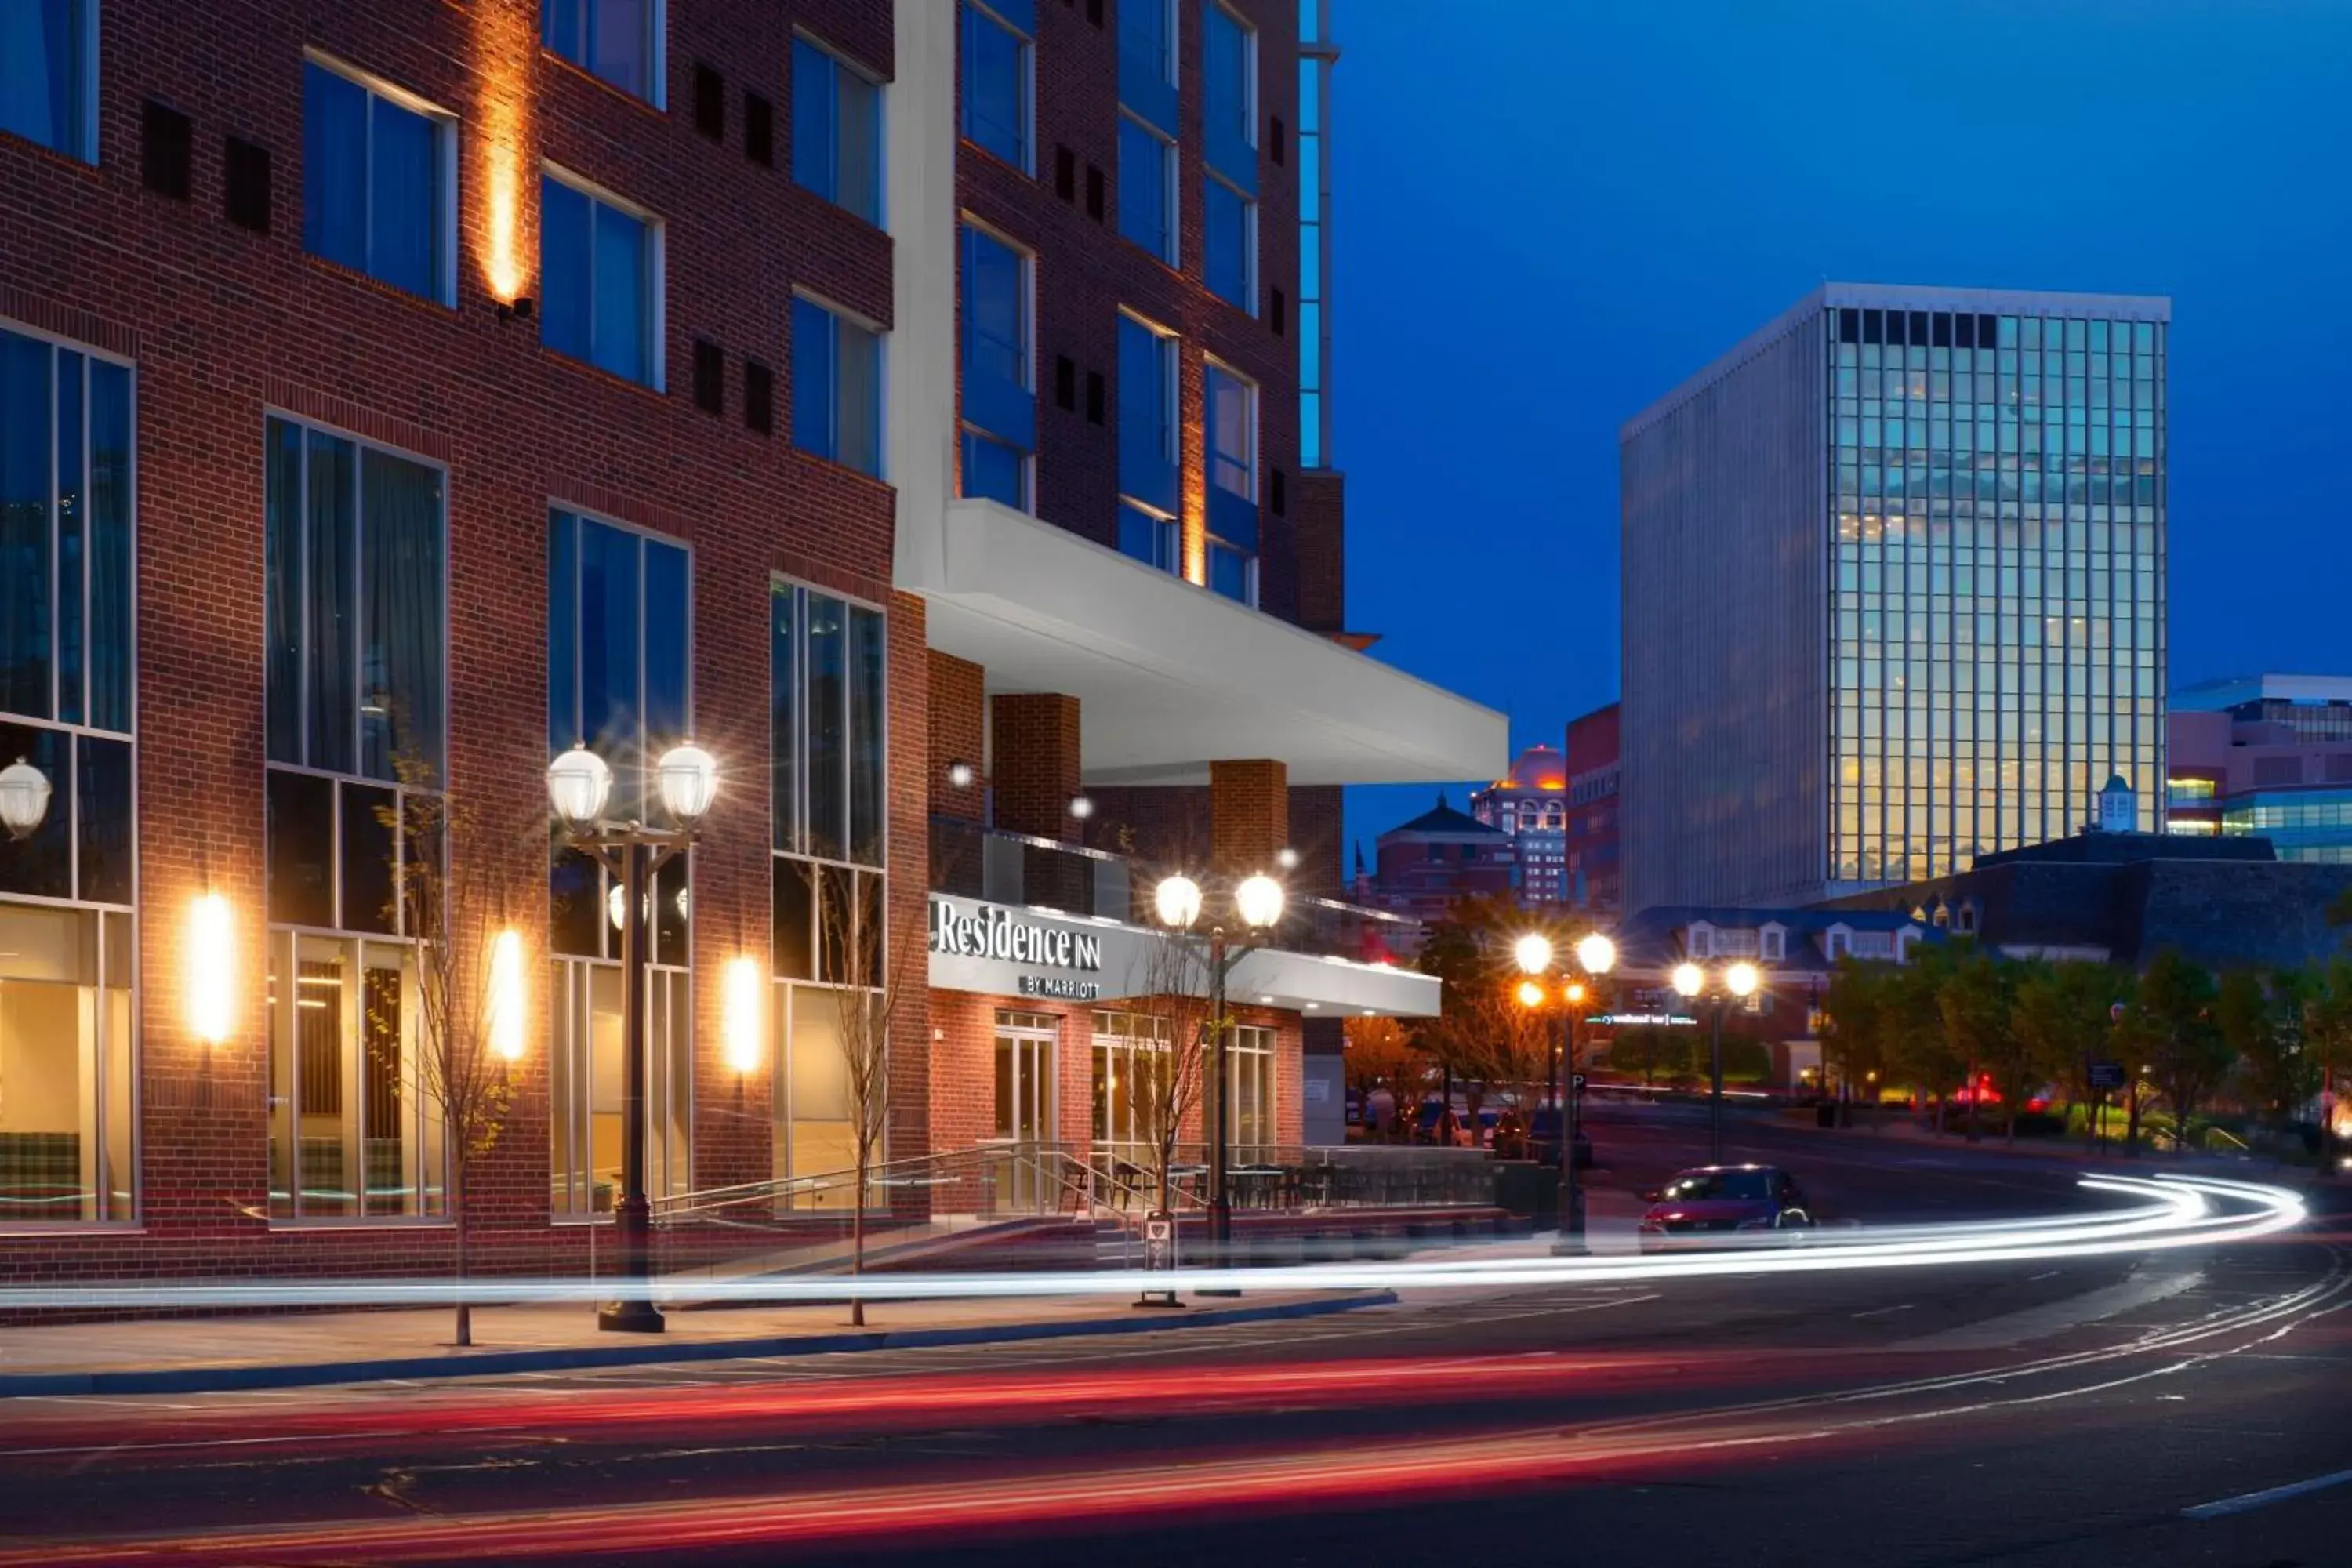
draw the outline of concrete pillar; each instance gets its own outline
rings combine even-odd
[[[1221,878],[1238,878],[1260,871],[1279,875],[1276,854],[1289,844],[1286,765],[1279,761],[1237,760],[1211,763],[1211,850],[1213,871]]]

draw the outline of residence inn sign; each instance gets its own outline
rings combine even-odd
[[[955,899],[934,893],[929,901],[929,984],[940,988],[1075,1000],[1102,999],[1107,959],[1118,965],[1108,994],[1129,994],[1126,971],[1132,969],[1139,979],[1149,958],[1142,945],[1149,936],[1131,928],[1075,924],[992,903]]]

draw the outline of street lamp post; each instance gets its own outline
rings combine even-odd
[[[623,1184],[615,1211],[624,1288],[619,1299],[599,1309],[598,1328],[613,1331],[661,1332],[666,1321],[650,1299],[650,1205],[646,1193],[646,986],[651,888],[660,867],[696,840],[698,826],[714,801],[719,782],[716,760],[690,742],[669,749],[655,766],[656,784],[664,808],[676,827],[652,828],[637,818],[616,823],[603,818],[614,779],[608,763],[582,744],[552,760],[547,771],[548,795],[568,842],[595,857],[621,882],[625,1024],[624,1028]]]
[[[1579,1254],[1585,1249],[1586,1211],[1575,1163],[1580,1117],[1580,1094],[1577,1083],[1577,1037],[1588,999],[1587,985],[1571,981],[1562,988],[1563,1014],[1560,1040],[1553,1074],[1553,1100],[1559,1110],[1561,1163],[1559,1200],[1560,1234],[1555,1251]],[[1513,954],[1521,971],[1531,978],[1522,984],[1521,999],[1538,1005],[1544,993],[1534,978],[1549,971],[1553,950],[1548,938],[1532,932],[1516,942]],[[1578,964],[1588,977],[1597,982],[1613,967],[1617,952],[1612,940],[1597,931],[1581,938],[1575,949]]]
[[[1228,982],[1232,967],[1255,948],[1230,949],[1223,921],[1213,921],[1208,933],[1211,1016],[1208,1188],[1209,1235],[1217,1265],[1224,1266],[1230,1237],[1230,1088],[1225,1041]],[[1280,923],[1286,895],[1279,881],[1262,872],[1244,878],[1232,891],[1234,913],[1254,938]],[[1202,902],[1202,889],[1190,879],[1180,875],[1164,878],[1155,889],[1155,914],[1171,931],[1189,931],[1200,917]]]
[[[1709,994],[1711,1004],[1710,1164],[1721,1164],[1723,1156],[1723,1089],[1722,1027],[1724,1011],[1732,998],[1743,1001],[1756,991],[1761,977],[1755,964],[1742,960],[1727,965],[1713,978],[1716,984],[1710,992],[1710,976],[1695,963],[1685,962],[1673,971],[1672,981],[1675,990],[1686,1000],[1696,1000],[1704,991]]]

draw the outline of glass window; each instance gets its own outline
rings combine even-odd
[[[1030,346],[1030,287],[1028,257],[985,231],[967,223],[962,234],[962,442],[961,494],[994,499],[1019,510],[1028,509],[1028,453],[1034,440],[1034,409]]]
[[[70,156],[97,162],[92,107],[96,83],[95,38],[96,0],[11,0],[0,16],[0,129]]]
[[[1204,376],[1210,449],[1210,483],[1234,495],[1255,500],[1256,387],[1235,374],[1213,363],[1208,365]]]
[[[0,1226],[43,1221],[88,1222],[133,1218],[135,1082],[131,915],[0,900]]]
[[[0,713],[128,733],[131,727],[131,374],[129,368],[46,340],[0,330]]]
[[[1093,1015],[1093,1136],[1098,1152],[1136,1163],[1146,1163],[1146,1151],[1155,1138],[1152,1108],[1165,1100],[1164,1094],[1138,1092],[1139,1079],[1161,1076],[1169,1069],[1168,1022],[1163,1018],[1139,1014],[1104,1011]]]
[[[1027,480],[1027,455],[1018,448],[969,426],[962,433],[960,494],[969,498],[990,499],[1018,510],[1028,510]]]
[[[1179,526],[1171,520],[1163,518],[1123,500],[1119,509],[1119,547],[1122,552],[1169,573],[1181,572]]]
[[[658,105],[662,102],[661,83],[663,0],[541,0],[541,36],[545,47],[620,89]]]
[[[1120,234],[1168,264],[1176,266],[1176,146],[1171,141],[1130,113],[1122,113],[1118,126],[1118,222]]]
[[[436,468],[342,437],[273,416],[265,427],[266,746],[270,762],[427,785],[437,778],[442,761],[446,642],[444,477]]]
[[[1031,41],[995,10],[977,0],[965,0],[962,7],[963,75],[962,137],[1028,174],[1034,171],[1031,161],[1033,109]]]
[[[793,174],[797,184],[874,224],[881,222],[882,132],[881,89],[850,65],[803,37],[794,39],[793,63]]]
[[[551,512],[550,649],[551,751],[584,743],[604,759],[614,773],[611,811],[616,816],[638,816],[656,795],[648,788],[651,765],[665,750],[690,738],[690,555],[680,543],[558,509]]]
[[[792,381],[794,444],[802,449],[872,476],[880,476],[882,435],[880,335],[808,299],[795,299],[793,310]]]
[[[1177,339],[1123,313],[1118,325],[1118,398],[1119,482],[1123,500],[1131,507],[1171,521],[1181,509],[1177,478]]]
[[[1262,1163],[1271,1159],[1276,1152],[1274,1101],[1274,1029],[1261,1026],[1235,1026],[1229,1037],[1227,1064],[1232,1110],[1228,1122],[1232,1159],[1238,1164]]]
[[[1212,145],[1228,138],[1249,149],[1255,147],[1255,31],[1222,5],[1212,3],[1203,11],[1202,66],[1206,127]]]
[[[559,959],[551,967],[551,1048],[550,1052],[551,1211],[561,1217],[602,1218],[612,1215],[622,1183],[625,1076],[623,973],[619,965]],[[648,973],[645,1127],[647,1193],[656,1197],[684,1193],[690,1185],[692,1089],[691,976],[682,969],[662,966]]]
[[[797,584],[780,584],[774,588],[772,616],[772,763],[778,791],[773,805],[775,847],[782,852],[878,867],[882,862],[887,779],[885,770],[887,644],[883,612]]]
[[[1255,313],[1256,306],[1256,204],[1213,173],[1205,178],[1205,229],[1206,279],[1211,290],[1239,309]]]
[[[658,225],[549,171],[541,175],[541,338],[550,348],[621,376],[659,389],[661,383]]]
[[[1131,70],[1141,79],[1171,87],[1177,83],[1174,0],[1124,0],[1117,6],[1118,43],[1123,81]]]
[[[306,250],[415,294],[446,302],[452,300],[451,202],[445,177],[453,123],[313,61],[306,62],[304,113],[304,242]]]
[[[424,1091],[418,1059],[417,999],[412,950],[403,945],[278,931],[269,940],[269,1206],[272,1218],[342,1218],[436,1215],[446,1207],[447,1166],[442,1121]]]

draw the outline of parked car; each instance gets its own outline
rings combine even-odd
[[[1802,1232],[1816,1225],[1814,1213],[1792,1175],[1776,1167],[1745,1164],[1696,1167],[1680,1172],[1661,1189],[1643,1194],[1650,1204],[1639,1222],[1638,1234],[1643,1250],[1729,1240],[1739,1233]]]

